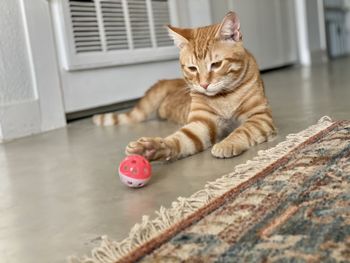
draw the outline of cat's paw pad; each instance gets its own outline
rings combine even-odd
[[[246,150],[246,148],[241,145],[228,142],[221,142],[219,143],[218,143],[213,146],[211,151],[212,155],[218,158],[228,158],[236,156],[240,154]]]
[[[129,155],[136,154],[144,156],[147,159],[151,161],[154,160],[166,159],[169,152],[167,145],[164,143],[164,139],[158,137],[154,138],[143,137],[138,140],[134,142],[130,142],[126,148],[125,154]]]

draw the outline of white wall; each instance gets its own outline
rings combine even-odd
[[[21,10],[18,1],[0,1],[0,8],[1,12],[0,21],[0,54],[1,58],[0,63],[0,106],[36,99],[36,92],[33,88],[29,59],[26,46],[24,29],[23,28],[23,22],[21,18]]]
[[[307,25],[308,34],[309,46],[310,51],[313,52],[324,51],[326,47],[325,44],[325,37],[324,33],[325,29],[324,30],[325,25],[324,16],[324,9],[322,1],[318,0],[309,0],[305,1],[306,5]]]
[[[34,81],[31,70],[29,56],[27,49],[25,33],[21,12],[21,7],[18,1],[0,1],[0,8],[1,12],[0,21],[0,119],[1,139],[17,137],[29,133],[33,133],[38,131],[37,120],[30,119],[21,118],[21,121],[17,121],[20,114],[24,114],[23,117],[27,116],[25,112],[30,112],[34,119],[39,116],[39,110],[37,102],[37,93],[33,83]],[[27,131],[23,134],[21,126],[26,126]],[[18,113],[14,108],[19,108]]]
[[[211,0],[211,13],[213,18],[213,22],[220,22],[225,14],[230,10],[235,11],[240,18],[243,41],[245,46],[256,58],[260,69],[269,69],[282,66],[288,64],[295,63],[297,59],[295,34],[294,15],[294,9],[293,2],[288,0],[248,0],[244,1],[238,0]]]
[[[346,37],[347,41],[346,46],[348,55],[349,53],[350,55],[350,11],[348,11],[346,15],[346,32],[347,36]],[[346,7],[350,10],[350,0],[345,0],[344,3]]]
[[[308,29],[309,47],[311,51],[313,51],[321,49],[320,40],[319,30],[318,15],[317,0],[308,0],[307,2],[306,0],[307,19]]]
[[[326,55],[325,51],[326,47],[324,21],[323,0],[296,0],[292,1],[288,0],[248,0],[244,1],[238,0],[211,0],[211,9],[213,22],[219,22],[224,13],[229,9],[236,11],[240,17],[243,34],[243,40],[246,46],[255,56],[261,69],[267,69],[285,64],[297,62],[303,65],[308,65],[312,62],[311,58],[316,58],[323,59]]]
[[[346,24],[347,40],[347,45],[346,43],[347,51],[348,55],[350,52],[350,12],[349,12],[346,17]]]
[[[211,11],[211,1],[205,0],[187,0],[187,6],[189,22],[186,26],[187,27],[197,27],[210,25],[212,22]]]
[[[1,12],[0,21],[0,140],[8,140],[64,126],[65,122],[61,93],[59,83],[57,63],[55,55],[54,45],[47,1],[35,0],[28,1],[26,0],[0,0],[0,7]]]

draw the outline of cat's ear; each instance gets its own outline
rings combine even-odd
[[[180,49],[184,47],[188,42],[188,39],[190,35],[189,33],[189,29],[185,29],[173,27],[169,25],[167,27],[169,35],[173,40],[176,46],[180,48]]]
[[[240,22],[238,17],[236,13],[231,11],[223,18],[223,19],[219,27],[216,37],[222,40],[232,40],[237,42],[238,41],[242,40],[242,35],[240,31]]]

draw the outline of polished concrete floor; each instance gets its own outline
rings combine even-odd
[[[223,160],[213,158],[208,151],[170,164],[154,164],[152,180],[147,187],[137,190],[128,189],[121,184],[117,176],[117,166],[124,156],[124,148],[128,142],[142,136],[167,135],[178,127],[168,122],[153,121],[126,127],[110,127],[102,128],[93,126],[88,119],[69,124],[67,128],[10,142],[0,145],[0,262],[24,262],[29,263],[48,262],[52,263],[63,262],[67,255],[85,253],[98,244],[100,235],[107,234],[114,239],[120,239],[126,236],[130,227],[140,221],[142,215],[151,213],[162,205],[168,206],[179,196],[188,196],[203,187],[205,183],[233,170],[235,166],[253,157],[259,149],[265,149],[275,145],[287,135],[303,129],[314,123],[325,114],[335,119],[350,119],[350,58],[344,58],[324,64],[315,65],[310,68],[288,68],[263,74],[268,96],[273,109],[275,120],[280,132],[278,137],[272,142],[263,144],[250,150],[239,157]]]

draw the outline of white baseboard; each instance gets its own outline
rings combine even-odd
[[[31,100],[29,101],[20,102],[13,104],[0,106],[0,141],[6,141],[21,137],[30,135],[41,132],[41,121],[39,100]]]

